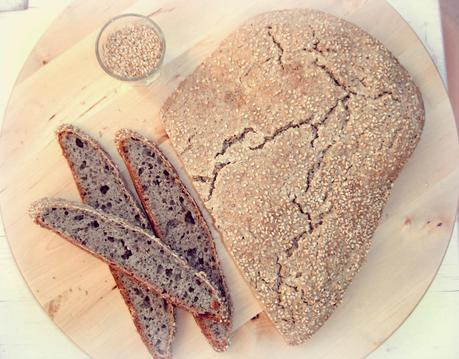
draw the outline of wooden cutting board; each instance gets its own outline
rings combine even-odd
[[[221,39],[249,17],[263,11],[282,8],[307,7],[321,9],[357,24],[383,42],[410,72],[423,93],[427,120],[420,144],[396,183],[374,239],[374,244],[367,261],[346,294],[344,301],[322,329],[308,342],[300,346],[288,347],[263,314],[260,307],[219,241],[218,247],[235,305],[235,323],[231,349],[223,355],[213,352],[188,314],[179,312],[178,332],[173,349],[175,358],[313,358],[362,357],[376,348],[399,327],[421,299],[436,273],[447,247],[454,222],[459,181],[457,136],[451,107],[440,77],[426,51],[411,29],[384,0],[301,0],[267,1],[245,0],[222,1],[208,0],[135,0],[102,1],[78,0],[55,21],[33,50],[18,79],[8,106],[0,143],[0,203],[7,236],[18,265],[33,293],[50,317],[73,341],[94,358],[149,358],[148,354],[138,335],[106,265],[54,235],[33,225],[27,214],[27,208],[32,201],[44,196],[62,197],[75,200],[79,198],[69,170],[52,132],[60,123],[69,122],[81,127],[100,140],[102,144],[119,161],[112,141],[114,132],[124,126],[134,129],[162,142],[162,148],[172,153],[158,117],[160,106],[176,86],[217,46]],[[97,30],[111,17],[128,11],[151,16],[163,29],[167,43],[167,53],[160,77],[149,87],[132,86],[109,78],[98,66],[94,52]]]

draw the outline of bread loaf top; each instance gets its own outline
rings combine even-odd
[[[251,19],[224,40],[217,50],[184,80],[163,106],[161,117],[170,138],[207,207],[210,211],[233,257],[278,329],[290,344],[302,343],[321,327],[342,300],[344,292],[364,261],[392,184],[414,149],[420,137],[424,121],[424,111],[420,94],[408,73],[383,45],[361,29],[345,21],[318,11],[294,9],[262,14]]]

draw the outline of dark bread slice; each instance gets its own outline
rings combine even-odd
[[[171,344],[174,338],[175,328],[175,311],[173,306],[133,278],[116,269],[112,274],[123,297],[129,309],[135,325],[145,344],[155,359],[169,359],[172,357],[171,350]]]
[[[108,263],[117,267],[126,274],[134,277],[150,289],[159,294],[168,301],[193,313],[217,318],[222,318],[223,302],[219,295],[208,280],[205,274],[196,271],[157,238],[142,229],[133,226],[119,218],[102,212],[86,205],[61,199],[50,199],[46,198],[33,203],[30,209],[30,214],[34,221],[43,227],[51,230],[65,239]]]
[[[64,156],[68,163],[83,202],[94,208],[101,209],[106,213],[115,215],[132,224],[151,231],[151,227],[145,214],[123,180],[118,168],[109,156],[94,139],[75,127],[66,124],[61,126],[57,129],[56,134]],[[110,266],[111,272],[132,316],[137,329],[147,347],[154,357],[160,359],[171,358],[171,345],[175,332],[175,315],[173,306],[158,295],[144,287],[137,281],[126,275],[114,267]]]
[[[130,130],[122,130],[117,133],[116,140],[118,150],[125,162],[140,199],[157,235],[176,253],[187,261],[191,267],[206,274],[210,281],[218,290],[223,299],[227,315],[222,322],[218,322],[197,316],[195,318],[202,331],[216,351],[225,351],[229,345],[229,336],[231,332],[231,302],[229,294],[219,262],[214,242],[210,231],[197,205],[172,165],[155,144],[142,136]]]

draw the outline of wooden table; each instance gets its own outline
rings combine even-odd
[[[38,63],[37,65],[39,65]]]

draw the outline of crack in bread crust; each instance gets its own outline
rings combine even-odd
[[[243,130],[240,134],[234,135],[228,138],[223,141],[222,148],[214,157],[216,158],[219,156],[223,156],[228,149],[233,145],[239,142],[244,140],[245,136],[249,133],[252,133],[256,131],[252,128],[248,127],[243,129]]]
[[[284,126],[280,127],[279,128],[275,130],[273,134],[268,136],[265,136],[263,142],[258,145],[254,147],[249,147],[249,149],[253,151],[254,150],[262,149],[265,145],[267,143],[271,141],[273,141],[280,135],[284,132],[291,129],[298,128],[302,127],[302,126],[307,124],[311,121],[309,117],[308,119],[300,121],[296,123],[291,122]]]
[[[354,25],[317,11],[294,9],[262,14],[251,19],[222,42],[219,48],[194,71],[165,103],[161,115],[168,135],[179,154],[186,147],[182,160],[213,217],[227,247],[271,319],[287,341],[292,344],[302,343],[321,327],[342,300],[345,290],[364,261],[392,184],[417,144],[423,127],[424,113],[420,94],[407,72],[382,44]],[[197,134],[189,144],[185,141],[193,134]],[[179,105],[190,99],[185,107]]]
[[[277,62],[278,62],[282,69],[284,69],[284,65],[282,59],[283,53],[284,55],[284,50],[280,42],[276,39],[271,30],[273,29],[271,28],[273,27],[269,26],[266,28],[268,29],[267,33],[278,52]]]

